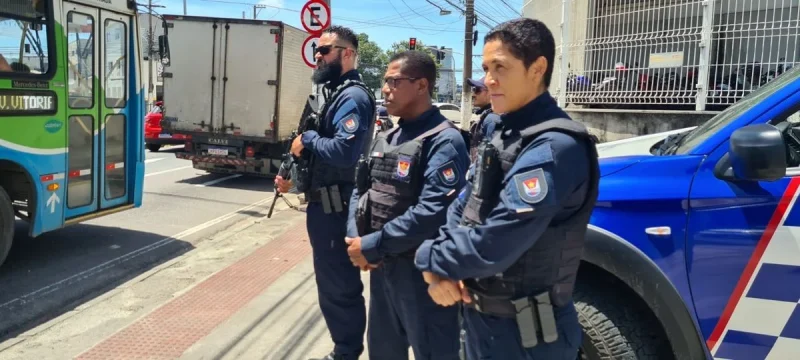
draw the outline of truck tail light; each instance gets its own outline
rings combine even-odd
[[[251,158],[254,157],[254,150],[252,146],[247,146],[245,150],[245,154],[247,158]]]

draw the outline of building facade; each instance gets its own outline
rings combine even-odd
[[[695,125],[704,121],[780,75],[800,61],[800,2],[767,0],[544,0],[525,2],[523,16],[539,19],[546,23],[556,37],[557,49],[551,93],[576,117],[590,124],[601,138],[607,140]]]

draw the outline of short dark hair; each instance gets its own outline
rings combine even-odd
[[[401,73],[412,78],[424,78],[428,80],[428,86],[429,94],[433,95],[436,81],[436,64],[430,55],[424,52],[416,50],[409,50],[394,54],[390,59],[389,63],[397,61],[403,61],[401,68]]]
[[[547,68],[544,75],[544,83],[549,88],[552,76],[555,54],[555,41],[551,32],[543,22],[528,18],[520,18],[501,23],[485,35],[484,40],[484,44],[494,40],[499,40],[508,47],[509,51],[516,57],[520,59],[527,68],[540,57],[543,56],[547,61]]]
[[[359,41],[357,35],[350,29],[346,27],[334,25],[326,29],[325,29],[323,33],[331,33],[337,35],[337,38],[348,43],[352,45],[355,50],[358,50]]]

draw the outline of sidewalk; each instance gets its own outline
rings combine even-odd
[[[200,249],[137,278],[89,304],[77,315],[54,320],[29,334],[26,344],[0,355],[60,359],[281,359],[302,360],[326,355],[333,346],[318,306],[310,246],[305,229],[305,215],[282,206],[270,219],[263,218],[233,230],[225,236],[230,243],[212,240],[206,249]],[[158,288],[159,299],[150,306],[144,301],[134,306],[123,294],[127,292],[141,293]],[[197,272],[209,271],[188,286],[163,287],[186,279],[178,275],[188,268]],[[128,320],[110,319],[128,307],[136,307],[144,309],[128,315]],[[364,295],[368,302],[368,272],[363,272],[362,279],[366,285]],[[226,258],[221,251],[241,252],[237,256]],[[251,244],[241,245],[239,250],[230,244]]]

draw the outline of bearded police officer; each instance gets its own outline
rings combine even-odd
[[[423,240],[434,237],[439,227],[445,222],[447,209],[466,182],[465,175],[469,163],[466,144],[460,131],[430,102],[436,78],[436,64],[428,54],[418,51],[406,51],[393,56],[385,73],[383,91],[389,113],[400,118],[396,128],[378,134],[370,149],[369,156],[359,162],[356,190],[350,202],[348,250],[354,265],[364,269],[373,268],[370,278],[370,301],[367,339],[370,359],[380,360],[407,359],[410,344],[416,360],[458,360],[459,336],[457,308],[437,306],[427,294],[428,286],[414,264],[414,252]]]
[[[491,133],[501,118],[492,112],[490,98],[488,91],[485,84],[485,76],[477,80],[468,78],[467,82],[472,88],[472,100],[475,107],[475,114],[478,115],[478,120],[473,123],[470,128],[470,160],[474,161],[478,146],[485,136]]]
[[[581,340],[581,330],[573,303],[572,294],[587,225],[596,200],[599,170],[596,149],[585,127],[569,118],[558,106],[547,90],[551,81],[555,48],[553,36],[542,22],[525,18],[502,23],[484,37],[483,65],[494,111],[501,114],[502,122],[491,136],[479,146],[478,157],[470,172],[467,186],[449,209],[447,223],[435,239],[425,241],[418,249],[415,260],[430,286],[430,295],[439,304],[447,306],[461,302],[467,359],[575,359]]]
[[[350,29],[338,26],[332,26],[323,32],[316,50],[317,67],[313,75],[313,81],[317,84],[324,84],[325,105],[320,113],[318,131],[306,131],[293,142],[291,152],[299,157],[305,152],[309,153],[307,176],[298,168],[292,178],[299,191],[304,192],[308,202],[307,213],[307,229],[313,250],[314,264],[320,307],[335,346],[332,353],[322,359],[329,360],[356,360],[363,351],[363,341],[366,324],[366,310],[359,270],[351,265],[346,250],[347,201],[354,188],[355,168],[360,155],[364,153],[371,140],[376,106],[371,93],[360,80],[360,76],[355,67],[358,39]],[[287,192],[291,186],[290,182],[276,177],[276,184],[281,192]]]

